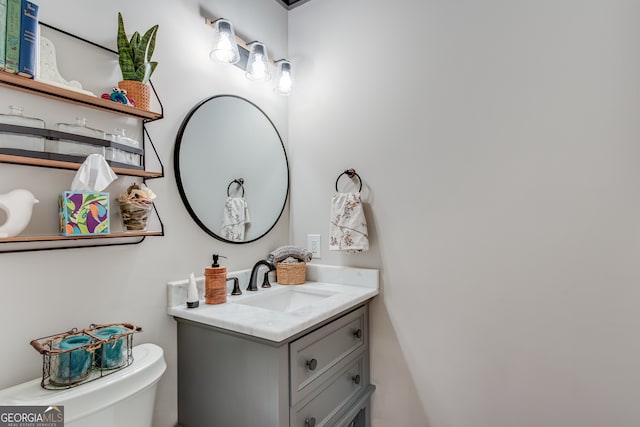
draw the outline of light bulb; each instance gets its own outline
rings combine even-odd
[[[267,72],[263,57],[262,55],[255,55],[254,62],[250,65],[248,73],[251,79],[256,80],[261,80],[265,79]]]
[[[232,44],[229,37],[229,33],[222,33],[219,40],[218,44],[214,50],[210,54],[211,59],[217,62],[231,63],[234,57],[233,48]]]
[[[251,45],[251,49],[246,70],[246,77],[251,80],[263,80],[265,81],[270,79],[271,75],[268,70],[268,56],[264,44],[257,42],[253,42]]]
[[[240,57],[237,44],[235,41],[235,34],[232,23],[223,19],[215,21],[215,26],[214,47],[210,54],[211,59],[216,62],[234,64],[239,61]]]
[[[289,93],[291,90],[292,86],[292,82],[291,77],[289,72],[284,72],[286,73],[283,73],[278,83],[278,91],[282,93]]]
[[[288,96],[291,93],[293,85],[293,79],[292,74],[291,63],[285,60],[279,60],[278,63],[278,72],[277,83],[275,89],[276,92],[282,95]]]

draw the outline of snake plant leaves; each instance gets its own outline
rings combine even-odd
[[[150,60],[155,48],[155,42],[157,31],[159,27],[155,25],[147,31],[139,42],[134,48],[134,66],[136,69],[136,80],[146,83],[157,66],[157,62],[151,62]]]
[[[148,82],[151,75],[157,66],[157,62],[150,62],[139,65],[141,66],[136,70],[135,79],[144,83]]]
[[[136,49],[135,48],[140,42],[140,35],[136,30],[132,36],[130,41],[130,45],[132,49]]]
[[[155,45],[156,37],[159,26],[155,25],[152,27],[141,37],[139,33],[135,32],[130,39],[127,38],[121,13],[118,13],[118,30],[117,39],[119,55],[119,62],[122,74],[124,80],[135,80],[143,83],[147,83],[151,75],[155,70],[158,62],[151,62],[150,60],[155,49]]]
[[[138,56],[145,62],[149,62],[155,49],[155,43],[157,31],[159,27],[157,24],[148,30],[144,35],[137,45],[137,48],[135,53],[137,58]]]

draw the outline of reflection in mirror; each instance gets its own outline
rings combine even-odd
[[[286,152],[279,133],[269,118],[259,107],[247,100],[234,95],[219,95],[204,100],[192,109],[183,122],[178,133],[174,155],[174,167],[177,184],[182,199],[191,216],[202,229],[215,238],[232,243],[247,243],[261,238],[273,228],[283,212],[288,193],[289,181],[289,172]]]

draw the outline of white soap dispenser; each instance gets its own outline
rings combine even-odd
[[[189,276],[189,280],[187,294],[187,301],[186,299],[187,308],[197,308],[199,305],[199,299],[196,281],[193,271]]]

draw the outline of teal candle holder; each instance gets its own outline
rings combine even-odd
[[[92,338],[85,335],[72,335],[61,340],[57,346],[61,352],[57,354],[57,360],[55,372],[52,376],[52,381],[58,384],[67,385],[75,383],[82,380],[89,374],[89,370],[91,363],[91,356],[86,347],[92,342]]]
[[[102,369],[112,369],[120,367],[124,364],[126,360],[124,356],[123,347],[123,337],[121,337],[110,341],[106,342],[99,346],[94,353],[95,357],[95,366]],[[124,328],[117,326],[107,327],[92,332],[94,336],[100,340],[110,340],[125,333]]]

